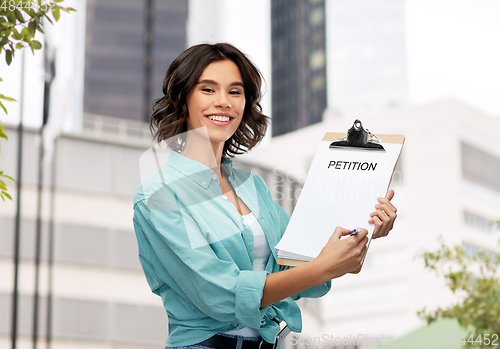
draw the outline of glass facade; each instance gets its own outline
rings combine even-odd
[[[273,136],[281,135],[321,121],[323,112],[326,107],[326,61],[325,26],[325,0],[271,0],[272,75],[272,132]]]
[[[162,86],[166,71],[171,61],[185,49],[186,39],[187,2],[183,0],[149,1],[153,10],[151,35],[147,34],[146,25],[147,1],[99,0],[87,0],[87,11],[85,70],[84,112],[88,113],[137,120],[145,120],[144,106],[151,110],[153,100],[162,96]],[[145,101],[144,91],[147,84],[151,87],[151,101]],[[151,66],[150,79],[146,74],[146,66]],[[148,42],[150,46],[150,55],[147,49]]]

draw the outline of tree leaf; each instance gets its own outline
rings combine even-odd
[[[31,8],[23,10],[32,18],[35,18],[36,16],[36,12]]]
[[[10,193],[9,195],[6,191],[2,191],[2,194],[6,196],[6,197],[12,201],[12,197],[10,195]]]
[[[13,102],[17,102],[14,98],[5,96],[6,95],[0,94],[0,99]]]
[[[29,32],[28,28],[23,28],[20,33],[23,38],[23,40],[25,40],[31,36]]]
[[[2,125],[0,125],[0,138],[4,138],[4,139],[8,140],[8,136],[5,134],[4,130],[4,126]],[[0,171],[0,175],[4,174],[3,173],[3,171]]]
[[[2,175],[2,176],[11,180],[15,182],[15,179],[7,175],[3,174]]]
[[[8,114],[7,110],[6,108],[0,100],[0,108],[4,111],[7,116]]]
[[[0,41],[0,46],[2,47],[9,42],[9,36],[7,35],[3,37]],[[9,34],[10,36],[10,33]]]
[[[58,7],[57,5],[53,7],[53,9],[52,14],[54,18],[56,21],[57,22],[60,18],[60,10],[59,5]]]
[[[17,9],[16,10],[15,8],[14,13],[16,17],[19,22],[24,23],[25,21],[25,20],[21,12]]]
[[[12,61],[12,51],[8,50],[5,51],[6,55],[6,61],[7,65],[10,65]]]
[[[53,25],[54,25],[54,23],[50,17],[45,13],[47,12],[43,12],[43,16]]]
[[[14,27],[13,32],[11,35],[13,39],[18,40],[22,40],[23,37],[22,36]]]
[[[9,23],[4,21],[1,21],[0,23],[0,27],[3,28],[8,28],[12,26],[13,25]]]
[[[5,15],[5,17],[7,17],[9,23],[13,24],[13,25],[17,24],[17,19],[15,14],[14,11],[7,11]]]
[[[29,42],[30,47],[34,50],[40,50],[42,48],[42,44],[40,42],[36,40],[33,40]]]
[[[35,33],[35,29],[36,31],[37,24],[35,20],[32,20],[28,25],[28,30],[30,35],[33,36]]]

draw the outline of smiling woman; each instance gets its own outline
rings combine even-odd
[[[167,348],[253,348],[257,349],[284,348],[278,333],[282,322],[294,332],[301,332],[300,310],[295,301],[303,297],[321,297],[329,291],[332,279],[358,269],[368,241],[366,229],[345,239],[340,239],[351,231],[337,226],[330,240],[315,260],[295,268],[284,267],[277,264],[276,246],[287,226],[290,217],[273,199],[262,178],[254,174],[233,168],[230,157],[248,151],[261,141],[267,128],[268,118],[261,112],[260,101],[261,75],[245,55],[229,44],[202,44],[187,49],[169,67],[163,86],[164,97],[156,101],[150,125],[157,142],[165,141],[171,150],[163,167],[142,182],[134,198],[134,226],[138,242],[140,260],[151,290],[162,298],[169,322]],[[375,211],[366,219],[375,224],[374,237],[387,235],[396,217],[394,206],[390,202],[393,192],[386,199],[380,199]]]

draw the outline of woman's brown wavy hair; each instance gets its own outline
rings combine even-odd
[[[268,116],[264,115],[260,104],[262,78],[260,72],[244,54],[232,45],[224,43],[216,44],[201,44],[190,47],[175,59],[168,69],[163,85],[163,96],[154,102],[153,113],[150,122],[150,127],[154,140],[158,142],[166,141],[170,148],[176,151],[181,151],[184,146],[183,140],[178,136],[187,131],[187,123],[188,117],[187,98],[192,90],[196,86],[203,71],[210,63],[226,60],[230,60],[238,66],[244,84],[245,102],[245,107],[242,120],[238,128],[232,136],[225,142],[222,157],[230,157],[247,152],[259,143],[264,137],[268,124]]]

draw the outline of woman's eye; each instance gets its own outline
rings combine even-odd
[[[231,94],[241,94],[241,92],[236,90],[228,92]]]
[[[202,91],[207,92],[214,92],[214,90],[210,88],[203,88]]]

